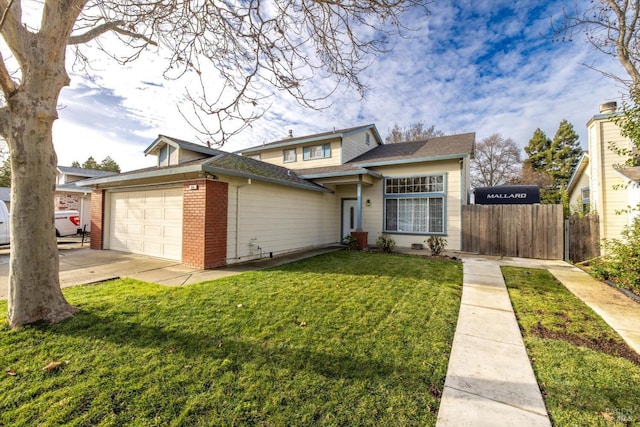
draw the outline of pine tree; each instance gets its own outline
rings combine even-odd
[[[529,157],[525,161],[525,166],[539,176],[547,175],[549,184],[541,188],[541,203],[557,204],[562,203],[566,184],[570,178],[578,162],[582,152],[577,135],[572,126],[567,120],[563,119],[553,139],[549,139],[541,129],[537,129],[526,147],[525,151]]]
[[[119,165],[109,156],[108,156],[104,159],[103,159],[99,167],[99,169],[106,171],[116,172],[118,173],[121,171]]]
[[[535,130],[533,135],[528,144],[524,149],[528,157],[524,162],[529,165],[531,169],[539,173],[547,171],[551,163],[551,156],[550,150],[552,142],[540,128]]]
[[[0,166],[0,187],[11,187],[11,165],[10,160],[7,156]]]

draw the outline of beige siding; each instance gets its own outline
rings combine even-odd
[[[179,162],[182,163],[198,159],[205,157],[203,154],[188,150],[181,149],[179,155]],[[172,164],[176,164],[173,161],[172,162]]]
[[[600,232],[601,238],[619,238],[623,228],[629,221],[628,214],[615,214],[624,209],[628,206],[628,196],[627,191],[616,187],[625,183],[623,179],[614,169],[615,165],[623,163],[624,159],[609,149],[609,142],[621,148],[629,148],[629,141],[620,135],[619,128],[608,120],[597,120],[590,123],[589,132],[589,140],[590,172],[592,180],[591,191],[592,208],[600,215]]]
[[[572,213],[577,213],[582,212],[582,189],[590,186],[590,169],[588,165],[579,177],[572,190],[569,196],[569,205]]]
[[[342,163],[345,163],[374,148],[377,146],[377,142],[371,129],[364,132],[359,132],[348,136],[343,139],[342,148]],[[369,139],[369,143],[367,146],[367,134]]]
[[[459,250],[461,246],[461,204],[466,199],[461,189],[461,170],[458,160],[404,165],[377,167],[376,171],[381,173],[386,177],[398,177],[430,174],[445,173],[446,177],[446,228],[447,250]],[[369,244],[374,245],[378,236],[383,233],[383,190],[384,180],[377,180],[373,186],[363,186],[363,200],[371,199],[371,206],[363,205],[363,230],[369,232]],[[391,236],[396,242],[398,246],[407,247],[414,243],[424,243],[428,235],[392,234]],[[355,185],[352,196],[355,197]]]
[[[260,154],[260,160],[268,163],[286,167],[292,169],[297,169],[321,167],[339,165],[341,160],[341,143],[339,139],[335,139],[331,141],[320,141],[316,143],[309,143],[298,146],[282,147],[274,149],[266,149],[263,151],[259,151],[243,154],[249,156]],[[331,145],[331,158],[303,161],[303,147],[306,147],[325,144],[328,143]],[[289,162],[285,163],[283,160],[283,150],[292,148],[296,148],[296,162]]]
[[[339,201],[334,194],[316,192],[263,183],[254,180],[249,185],[247,180],[223,179],[229,183],[229,194],[227,251],[228,263],[240,262],[259,257],[269,257],[272,252],[274,256],[292,251],[339,242]]]

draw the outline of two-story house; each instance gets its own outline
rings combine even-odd
[[[612,147],[627,150],[634,150],[631,141],[621,135],[619,126],[614,123],[617,107],[615,102],[600,105],[600,112],[592,117],[587,124],[588,134],[588,150],[581,158],[567,186],[570,205],[573,212],[593,213],[599,215],[600,229],[600,239],[608,239],[619,238],[624,226],[628,225],[639,212],[632,209],[640,204],[640,166],[624,166],[626,158],[613,151]]]
[[[371,246],[382,233],[391,234],[399,246],[421,243],[430,235],[440,235],[448,240],[448,249],[459,249],[461,244],[461,206],[466,203],[469,186],[468,171],[475,144],[474,133],[433,138],[427,141],[385,145],[373,124],[300,137],[290,137],[231,153],[160,135],[146,150],[144,154],[157,156],[157,166],[109,177],[93,179],[87,183],[93,187],[92,248],[121,250],[178,260],[187,265],[208,268],[342,242],[343,237],[355,231]]]

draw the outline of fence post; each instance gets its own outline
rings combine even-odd
[[[570,222],[568,218],[564,218],[564,261],[568,262],[569,261],[570,237]]]

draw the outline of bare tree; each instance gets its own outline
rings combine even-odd
[[[499,134],[493,134],[476,144],[475,153],[475,158],[471,164],[471,182],[474,187],[503,185],[517,181],[521,170],[521,153],[515,142],[510,138],[504,138]]]
[[[385,144],[416,141],[423,141],[435,137],[444,136],[444,132],[436,129],[434,125],[426,127],[423,121],[418,122],[402,128],[396,123],[385,139]]]
[[[640,5],[639,1],[621,0],[592,0],[584,10],[564,11],[564,18],[561,25],[553,28],[555,36],[558,41],[572,41],[577,34],[584,33],[586,39],[597,51],[614,58],[623,66],[628,75],[627,78],[600,71],[605,75],[626,85],[632,98],[637,98],[637,91],[640,87],[640,73],[639,69],[640,59]]]
[[[399,19],[410,8],[418,6],[426,13],[425,2],[420,0],[333,1],[325,0],[249,0],[241,2],[170,0],[54,0],[32,1],[0,0],[0,34],[5,42],[0,49],[0,87],[3,97],[0,109],[0,134],[9,144],[12,177],[11,250],[8,311],[9,326],[13,327],[41,320],[59,321],[73,314],[74,308],[64,299],[59,286],[59,267],[53,219],[54,215],[53,197],[57,160],[52,141],[52,126],[58,115],[56,109],[60,90],[70,82],[66,67],[66,55],[69,48],[75,53],[76,64],[90,74],[88,60],[97,48],[122,64],[135,60],[148,48],[156,48],[169,55],[164,76],[176,79],[186,75],[197,76],[201,84],[188,88],[186,95],[198,117],[198,129],[222,143],[237,123],[244,125],[256,119],[266,108],[267,88],[287,92],[304,106],[324,108],[333,91],[346,82],[362,94],[367,86],[358,77],[375,55],[388,49],[390,37],[404,31]],[[310,84],[315,78],[334,77],[335,87],[323,93]],[[225,82],[219,92],[210,93],[210,76]]]

